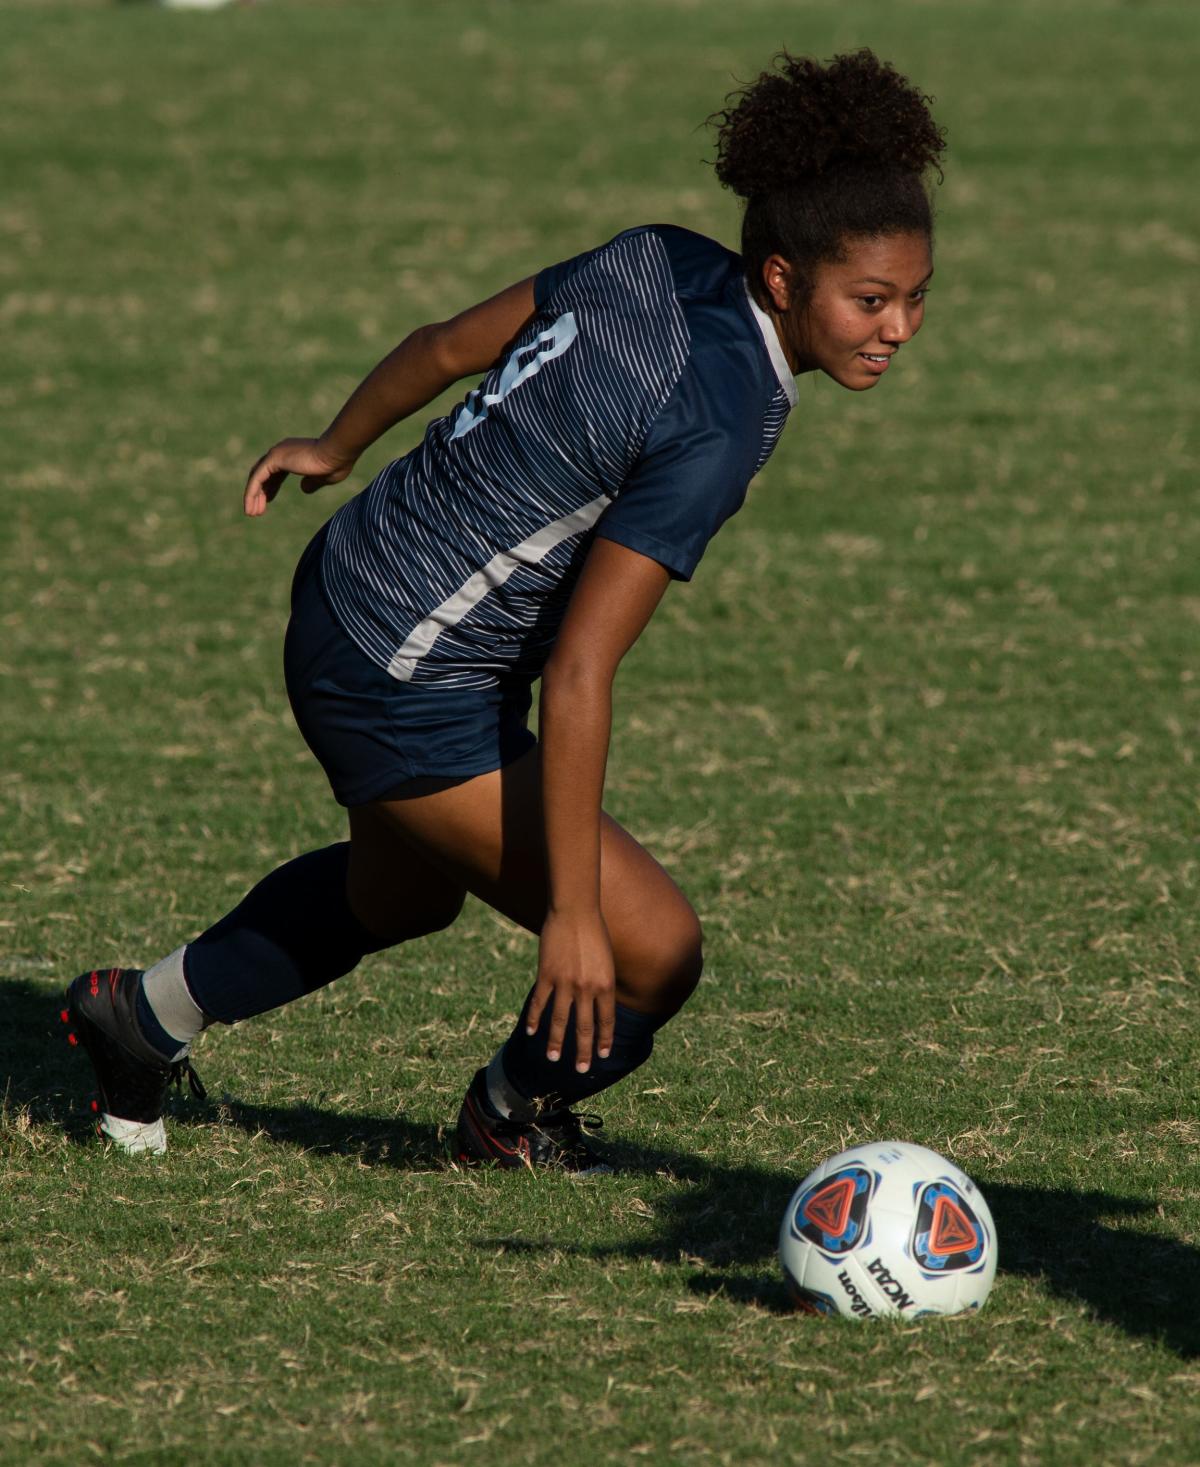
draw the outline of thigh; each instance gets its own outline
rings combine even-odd
[[[540,932],[548,900],[540,788],[540,751],[536,748],[513,764],[432,794],[372,804],[367,809],[405,841],[424,853],[449,877],[528,930]],[[662,1009],[682,1003],[699,977],[701,937],[698,920],[686,898],[660,864],[610,816],[604,814],[601,832],[601,908],[612,941],[617,973],[618,998],[636,1008]]]

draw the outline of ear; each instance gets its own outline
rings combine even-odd
[[[762,279],[769,299],[776,313],[782,315],[789,311],[792,301],[793,269],[791,265],[782,255],[772,254],[764,262],[762,268]]]

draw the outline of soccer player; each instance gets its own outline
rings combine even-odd
[[[602,810],[614,674],[672,581],[690,579],[712,535],[739,507],[798,399],[794,376],[820,370],[851,391],[873,388],[921,325],[932,266],[929,179],[944,145],[924,96],[865,49],[824,64],[784,54],[719,117],[717,177],[746,201],[740,255],[680,227],[644,226],[518,283],[452,319],[416,330],[370,373],[319,438],[284,438],[255,463],[245,489],[245,513],[263,515],[292,474],[306,493],[344,480],[369,444],[463,377],[483,380],[412,449],[336,512],[304,552],[295,576],[284,657],[288,691],[299,727],[349,816],[349,841],[299,856],[263,878],[230,914],[149,968],[88,972],[70,984],[62,1017],[89,1054],[100,1085],[103,1133],[126,1151],[166,1149],[162,1115],[168,1083],[189,1077],[191,1042],[211,1023],[235,1023],[292,1001],[351,971],[364,956],[453,924],[468,890],[539,936],[537,976],[510,1038],[470,1082],[457,1125],[459,1159],[590,1171],[599,1161],[574,1108],[648,1060],[656,1033],[691,995],[701,973],[701,929],[689,902],[654,858]],[[538,738],[526,726],[533,682],[541,678]]]

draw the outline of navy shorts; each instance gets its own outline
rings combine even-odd
[[[295,574],[284,654],[286,684],[294,715],[304,739],[324,769],[338,803],[348,807],[418,792],[431,781],[464,779],[501,768],[524,755],[537,742],[526,723],[532,699],[530,682],[520,678],[486,689],[443,688],[434,683],[413,683],[395,680],[353,643],[331,614],[318,573],[326,533],[323,527],[304,552]]]

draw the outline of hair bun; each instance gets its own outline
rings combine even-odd
[[[729,99],[736,102],[711,120],[718,125],[717,177],[745,200],[799,187],[829,173],[865,167],[896,169],[919,175],[936,163],[945,146],[943,133],[929,113],[929,99],[868,48],[834,57],[827,65],[783,51],[775,59],[776,70],[762,73],[755,82]]]

